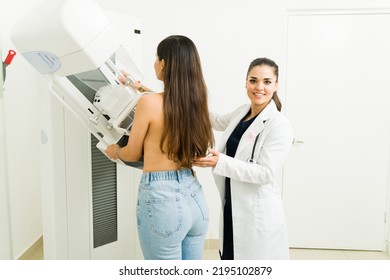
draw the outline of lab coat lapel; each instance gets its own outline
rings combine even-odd
[[[237,115],[230,123],[221,137],[220,144],[218,148],[219,151],[224,153],[225,151],[227,142],[230,136],[242,118],[244,118],[250,109],[250,104],[249,104],[241,110]]]
[[[256,136],[261,133],[261,132],[264,128],[263,120],[260,115],[259,115],[248,128],[242,136],[242,137],[237,148],[236,154],[236,158],[248,145],[253,146],[255,141]]]
[[[271,101],[264,109],[256,118],[253,122],[248,128],[243,135],[240,142],[236,152],[236,157],[240,157],[240,154],[248,145],[253,146],[257,135],[258,135],[262,132],[264,128],[264,124],[271,116],[277,109],[275,104],[273,100],[271,100]],[[245,158],[249,155],[244,155]]]

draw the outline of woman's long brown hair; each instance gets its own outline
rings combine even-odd
[[[206,155],[208,148],[214,145],[214,140],[208,107],[208,98],[206,85],[204,79],[198,52],[195,45],[189,38],[179,35],[172,35],[161,41],[157,48],[157,55],[159,60],[164,60],[163,76],[164,88],[164,129],[160,143],[160,149],[167,154],[168,158],[181,163],[183,167],[191,168],[194,157],[202,157]]]

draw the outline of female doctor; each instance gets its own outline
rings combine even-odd
[[[210,149],[208,157],[196,158],[193,165],[201,167],[212,167],[214,177],[222,202],[220,237],[220,251],[221,259],[265,259],[269,260],[289,258],[289,247],[286,223],[284,213],[280,191],[276,177],[286,159],[293,141],[293,134],[290,123],[284,115],[280,113],[281,105],[277,95],[278,83],[278,65],[273,61],[267,58],[259,58],[252,61],[247,72],[246,85],[247,94],[251,103],[240,107],[232,113],[223,116],[211,114],[212,123],[215,130],[224,131],[218,150]]]

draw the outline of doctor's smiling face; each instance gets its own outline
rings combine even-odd
[[[275,72],[275,68],[265,64],[261,64],[263,65],[258,65],[251,68],[248,73],[246,83],[247,94],[251,101],[252,105],[252,111],[260,112],[270,101],[278,88],[278,78]]]

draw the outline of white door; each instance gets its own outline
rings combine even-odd
[[[283,183],[283,193],[289,230],[290,247],[374,250],[385,250],[386,213],[389,184],[390,130],[390,14],[336,14],[334,15],[290,15],[288,23],[287,70],[286,75],[286,114],[292,123],[296,140],[284,170]]]

